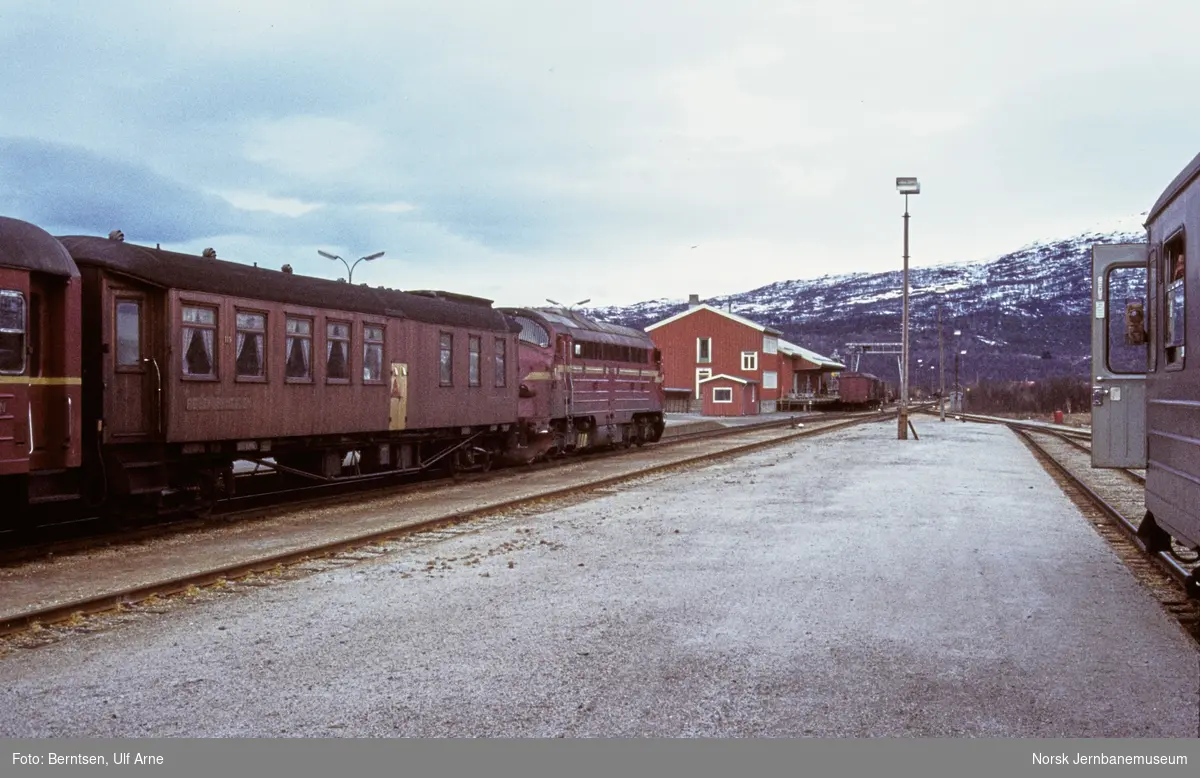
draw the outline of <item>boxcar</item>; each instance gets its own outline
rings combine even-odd
[[[607,445],[631,445],[657,441],[662,436],[664,399],[659,355],[649,337],[638,330],[597,321],[573,311],[563,309],[503,308],[520,325],[520,396],[518,411],[525,439],[531,447],[560,451]]]
[[[319,479],[339,476],[347,451],[361,451],[360,470],[420,470],[440,462],[465,468],[487,461],[506,446],[515,421],[515,325],[484,300],[443,293],[410,293],[357,286],[93,237],[61,238],[83,276],[84,445],[103,452],[105,496],[161,498],[163,494],[188,493],[207,503],[231,488],[233,460],[272,458],[279,468]]]
[[[871,374],[850,372],[840,374],[838,381],[840,406],[848,408],[880,406],[886,401],[887,392],[885,383],[879,378]]]
[[[1094,307],[1093,312],[1093,465],[1100,467],[1146,467],[1146,514],[1139,531],[1150,547],[1169,548],[1171,536],[1190,549],[1200,548],[1200,337],[1200,159],[1198,154],[1164,191],[1147,215],[1147,244],[1098,245],[1093,248]],[[1194,596],[1200,595],[1200,585],[1194,572],[1188,585]]]

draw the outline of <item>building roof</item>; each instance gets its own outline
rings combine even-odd
[[[778,344],[779,350],[786,355],[791,356],[798,356],[816,365],[821,368],[827,368],[835,370],[841,370],[845,368],[845,365],[829,358],[795,344],[781,339]]]
[[[707,304],[700,304],[691,307],[661,321],[646,327],[644,331],[649,332],[655,329],[678,320],[702,310],[706,310],[720,315],[738,323],[769,335],[779,336],[783,334],[777,329],[765,326],[746,318]]]
[[[703,384],[721,379],[726,379],[741,384],[756,384],[760,382],[754,380],[726,374],[719,374],[702,380],[697,383]]]

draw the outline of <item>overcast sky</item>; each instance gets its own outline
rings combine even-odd
[[[120,227],[130,241],[197,253],[211,245],[222,258],[336,278],[346,269],[317,255],[318,248],[350,259],[384,250],[385,258],[357,266],[355,281],[408,289],[444,288],[515,304],[583,300],[609,304],[742,291],[777,280],[900,267],[903,201],[893,188],[896,176],[919,176],[923,193],[910,201],[912,264],[919,266],[988,258],[1039,240],[1131,225],[1200,149],[1200,50],[1185,35],[1200,28],[1200,1],[1158,0],[1141,4],[1095,0],[733,2],[638,0],[397,1],[0,2],[0,213],[34,222],[57,234],[103,234]]]

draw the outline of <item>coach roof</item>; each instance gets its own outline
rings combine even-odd
[[[1148,213],[1146,224],[1153,222],[1158,215],[1200,174],[1200,154],[1197,154],[1188,166],[1183,169],[1167,187]]]
[[[60,242],[41,228],[21,220],[0,216],[0,267],[16,268],[62,276],[77,277],[79,273],[74,261]]]
[[[429,323],[499,331],[516,331],[516,326],[491,307],[491,301],[448,294],[438,297],[333,281],[271,270],[238,263],[156,249],[105,238],[72,236],[59,239],[78,264],[96,266],[162,287],[286,303],[311,307],[407,318]]]

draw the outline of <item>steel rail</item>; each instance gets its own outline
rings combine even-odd
[[[32,610],[0,617],[0,637],[22,632],[38,626],[60,623],[79,617],[117,610],[159,596],[167,596],[273,570],[303,561],[330,555],[435,528],[451,526],[551,499],[558,499],[590,492],[670,470],[750,453],[763,449],[881,419],[892,415],[875,413],[737,446],[662,463],[630,472],[502,501],[478,508],[370,531],[348,538],[314,544],[301,549],[266,555],[253,559],[194,572],[169,579],[98,594]]]

